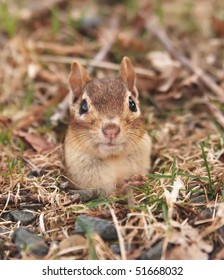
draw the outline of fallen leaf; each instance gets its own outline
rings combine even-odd
[[[174,67],[172,71],[168,77],[167,78],[167,74],[164,78],[164,79],[163,83],[158,87],[158,89],[160,92],[165,92],[169,90],[178,77],[180,72],[180,69],[175,67]]]
[[[224,248],[223,248],[216,254],[215,259],[216,260],[224,260]]]
[[[118,38],[118,42],[122,48],[140,52],[144,51],[146,48],[146,46],[142,40],[134,38],[134,37],[130,31],[130,33],[126,32],[123,32],[119,34]]]
[[[159,91],[164,92],[168,91],[176,80],[179,75],[180,69],[180,63],[172,59],[168,53],[166,52],[157,51],[153,51],[149,53],[148,52],[147,57],[151,63],[154,69],[158,71],[161,75],[162,83],[158,88]]]
[[[35,79],[37,75],[41,68],[41,66],[37,64],[33,63],[29,63],[31,64],[28,64],[27,69],[27,73],[29,77],[29,78],[34,79]]]
[[[161,73],[169,72],[173,70],[173,68],[180,67],[180,64],[176,61],[173,60],[167,52],[157,51],[152,51],[147,54],[147,57],[151,63],[154,68]]]
[[[36,135],[21,131],[15,131],[14,133],[18,136],[22,138],[28,143],[32,146],[32,148],[38,152],[40,152],[48,150],[52,148],[54,146],[50,143],[44,138],[40,136]]]
[[[9,125],[12,121],[10,118],[0,115],[0,123],[1,123],[5,126],[9,126]]]
[[[197,75],[195,74],[188,76],[180,83],[178,88],[187,87],[191,86],[195,84],[198,84],[198,80],[199,80]]]
[[[172,186],[172,190],[171,192],[164,186],[163,185],[164,192],[164,196],[165,196],[168,208],[168,214],[171,219],[172,219],[172,216],[174,207],[174,203],[176,202],[179,195],[180,190],[183,189],[181,190],[185,189],[185,187],[183,181],[178,177],[177,177],[174,182]]]
[[[220,36],[224,36],[224,21],[218,18],[214,17],[212,19],[212,26],[215,32]]]
[[[192,227],[188,224],[186,224],[186,225],[175,228],[170,232],[167,238],[169,246],[171,244],[170,249],[168,246],[167,252],[166,250],[165,258],[169,260],[194,260],[192,259],[197,260],[197,259],[204,260],[208,259],[208,254],[212,251],[213,247],[213,246],[207,243],[202,239],[199,239],[200,235],[197,229]]]
[[[88,248],[88,242],[83,236],[76,234],[75,235],[69,236],[70,237],[64,239],[60,242],[58,247],[59,251],[57,253],[58,256],[65,256],[70,253],[73,252],[73,253],[76,252],[76,254],[83,254]]]

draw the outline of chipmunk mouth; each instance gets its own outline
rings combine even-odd
[[[124,139],[118,139],[114,138],[116,139],[103,139],[98,142],[98,145],[102,145],[111,146],[111,147],[116,146],[125,145],[125,143],[126,143]]]
[[[100,146],[111,147],[117,147],[122,146],[126,143],[114,143],[110,142],[108,143],[101,143],[97,144]]]
[[[116,155],[122,152],[125,148],[125,143],[117,143],[109,142],[107,143],[99,143],[98,146],[98,151],[99,151],[101,155],[106,156],[112,155]]]

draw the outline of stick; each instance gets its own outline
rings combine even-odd
[[[10,193],[6,195],[1,195],[0,193],[0,205],[4,205],[4,207],[0,214],[4,212],[8,205],[14,204],[15,205],[19,205],[23,203],[37,203],[41,205],[45,205],[49,203],[49,201],[47,197],[40,197],[40,196],[35,194],[29,195],[18,195],[20,196]],[[68,201],[63,205],[67,206],[73,203],[76,203],[80,201],[80,197],[77,195],[68,195],[67,197]]]
[[[216,97],[218,97],[221,102],[224,103],[224,92],[221,87],[218,86],[201,68],[196,65],[195,65],[187,58],[177,50],[175,48],[164,31],[159,28],[152,23],[152,20],[148,19],[150,20],[146,20],[146,26],[147,30],[151,31],[156,38],[160,41],[170,54],[173,57],[177,60],[191,73],[193,73],[197,75],[200,80],[205,86],[211,90]]]
[[[223,114],[216,105],[215,105],[208,100],[206,100],[205,103],[208,108],[210,112],[213,116],[217,122],[222,128],[223,130],[224,128],[224,118]]]
[[[31,42],[29,46],[32,51],[38,51],[36,52],[42,51],[40,52],[46,51],[44,52],[49,51],[57,55],[80,55],[84,54],[89,51],[93,51],[97,49],[95,48],[98,48],[98,43],[89,43],[83,44],[69,45],[65,45],[48,42],[45,42],[42,41],[38,42]]]
[[[12,204],[17,204],[15,205],[22,203],[38,203],[42,204],[42,199],[37,195],[27,195],[19,196],[19,198],[18,200],[18,196],[15,195],[11,193],[7,195],[0,195],[0,205],[5,204],[7,205]],[[4,209],[3,210],[4,212]]]
[[[75,57],[71,58],[66,56],[60,56],[47,55],[43,55],[38,57],[38,59],[42,62],[66,64],[71,64],[73,60],[75,60],[85,66],[91,66],[97,68],[105,69],[110,70],[117,71],[120,69],[120,65],[119,65],[115,63],[104,61],[100,61],[93,59],[88,60],[83,58]],[[150,78],[155,77],[155,73],[153,71],[143,68],[139,67],[135,67],[136,73],[138,75]]]
[[[121,254],[121,256],[122,260],[126,260],[127,259],[126,252],[125,248],[124,239],[122,235],[120,229],[122,228],[119,225],[114,209],[108,204],[109,209],[117,232],[119,243]]]

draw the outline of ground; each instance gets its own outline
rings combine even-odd
[[[224,6],[223,1],[139,1],[68,1],[63,0],[41,1],[0,1],[0,43],[1,47],[0,62],[0,259],[224,259],[224,132],[223,108],[224,100],[224,50]],[[126,183],[133,191],[136,202],[134,206],[128,205],[126,196],[116,193],[107,198],[99,197],[94,193],[81,193],[69,189],[63,159],[63,142],[68,118],[59,114],[59,119],[51,121],[68,90],[67,79],[72,59],[78,59],[94,77],[104,77],[108,75],[116,75],[123,56],[128,56],[137,68],[139,92],[146,128],[152,139],[153,150],[151,172],[145,177],[138,174]],[[160,35],[165,33],[165,43]]]

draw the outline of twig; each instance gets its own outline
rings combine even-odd
[[[83,65],[88,67],[89,66],[93,66],[91,67],[106,69],[110,70],[117,71],[120,69],[120,65],[119,65],[115,63],[104,61],[100,61],[93,59],[91,59],[89,60],[77,57],[73,57],[73,58],[65,56],[64,56],[43,55],[38,57],[39,61],[44,62],[48,62],[66,64],[71,64],[74,59]],[[150,78],[155,77],[155,73],[153,71],[143,68],[139,67],[135,67],[136,73],[137,75],[144,76]]]
[[[18,201],[20,205],[20,203],[23,203],[31,202],[34,203],[41,203],[41,200],[39,196],[37,195],[24,195],[19,197],[19,201],[17,196],[11,193],[7,194],[9,195],[0,195],[0,205],[5,204],[6,204],[7,207],[10,204],[18,204]],[[3,210],[4,212],[5,208],[5,206]]]
[[[213,104],[214,103],[209,102],[209,100],[206,100],[205,103],[208,108],[210,112],[213,116],[217,122],[222,128],[223,130],[224,128],[224,118],[223,114],[219,109],[218,107]]]
[[[116,227],[119,242],[121,254],[122,260],[126,260],[127,258],[125,248],[124,240],[122,235],[120,231],[120,226],[119,226],[117,218],[115,213],[111,206],[108,204],[109,209],[114,223],[115,225],[115,229]]]
[[[44,172],[44,171],[36,166],[34,164],[23,157],[21,157],[22,161],[24,161],[25,164],[31,169],[32,173],[37,174],[35,175],[40,176],[45,173]]]
[[[10,193],[7,195],[1,195],[0,193],[0,205],[4,205],[4,207],[0,214],[4,212],[4,211],[10,204],[19,205],[22,203],[36,203],[44,205],[49,203],[49,201],[47,197],[41,197],[38,195],[30,194],[32,195],[18,195],[20,196]],[[80,197],[77,195],[68,195],[67,197],[68,201],[67,202],[63,204],[63,206],[67,206],[73,203],[77,203],[80,201]]]
[[[10,191],[6,197],[5,195],[5,199],[3,203],[4,205],[4,206],[0,213],[0,218],[3,212],[4,213],[5,210],[10,202],[11,194],[11,193]],[[1,200],[1,195],[0,198]],[[0,203],[1,205],[1,201]]]
[[[218,86],[201,68],[196,65],[195,65],[175,48],[165,32],[157,26],[155,26],[151,19],[147,19],[149,20],[146,20],[146,26],[147,30],[151,31],[155,37],[157,37],[159,41],[160,41],[170,54],[173,57],[177,60],[191,73],[196,74],[199,79],[205,86],[211,90],[216,97],[218,97],[221,102],[224,103],[224,92],[221,87]]]
[[[196,240],[196,242],[198,242],[204,238],[217,230],[223,226],[224,226],[224,219],[220,217],[216,217],[213,221],[211,225],[207,227],[201,232],[199,237]]]
[[[79,44],[73,45],[65,45],[48,42],[41,41],[39,42],[30,42],[29,44],[29,48],[33,51],[43,51],[47,52],[46,51],[53,53],[57,55],[80,55],[86,53],[86,52],[91,50],[92,51],[98,48],[98,43]]]

